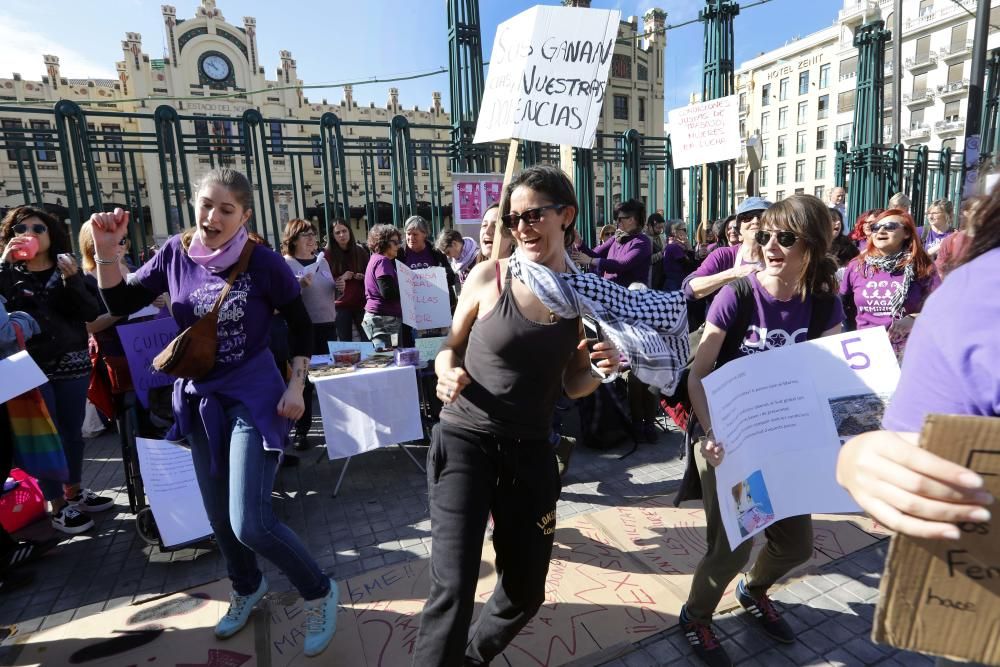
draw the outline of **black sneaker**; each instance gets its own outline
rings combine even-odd
[[[745,587],[745,581],[741,581],[738,585],[735,594],[738,602],[757,622],[763,631],[774,640],[788,644],[794,643],[796,639],[795,634],[787,622],[783,619],[772,601],[765,595],[757,598],[748,593]]]
[[[115,504],[113,498],[99,496],[89,489],[83,487],[75,498],[66,499],[70,506],[76,507],[79,511],[84,512],[93,513],[105,511],[112,508]]]
[[[8,548],[0,549],[0,572],[16,566],[22,565],[38,557],[55,546],[54,542],[37,543],[23,540],[16,541]]]
[[[296,434],[293,439],[293,445],[294,449],[300,451],[305,450],[309,448],[308,435],[304,434]]]
[[[61,509],[58,513],[52,515],[51,520],[53,528],[61,532],[69,534],[78,534],[90,529],[94,526],[93,520],[79,511],[75,505],[67,505]]]
[[[729,667],[733,664],[710,624],[705,624],[695,621],[689,621],[685,622],[683,609],[682,614],[678,624],[694,654],[708,667]]]

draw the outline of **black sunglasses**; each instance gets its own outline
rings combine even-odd
[[[755,233],[755,240],[759,245],[764,246],[770,241],[772,234],[774,234],[779,245],[785,248],[790,248],[795,245],[798,237],[793,231],[783,231],[773,232],[760,230]]]
[[[743,224],[749,222],[755,218],[759,218],[763,211],[759,210],[755,210],[742,213],[737,215],[736,220],[738,223]]]
[[[40,235],[41,234],[47,233],[48,229],[46,225],[38,223],[30,225],[30,230],[36,234]],[[25,223],[18,223],[13,226],[13,230],[15,234],[23,234],[29,231],[29,225]]]
[[[500,217],[505,226],[511,229],[515,228],[521,220],[525,221],[529,225],[537,224],[542,218],[543,212],[547,210],[554,210],[559,213],[568,205],[558,204],[552,204],[525,210],[519,214],[513,213],[509,213]]]
[[[869,228],[871,233],[876,233],[882,230],[889,231],[894,231],[899,229],[904,226],[901,222],[889,221],[891,222],[870,223]]]

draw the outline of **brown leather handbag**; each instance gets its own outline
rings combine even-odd
[[[230,272],[225,286],[221,291],[211,311],[202,316],[199,320],[175,337],[154,359],[152,364],[155,369],[163,373],[184,379],[201,379],[213,369],[216,360],[218,313],[237,276],[247,270],[255,242],[247,240],[239,260]]]

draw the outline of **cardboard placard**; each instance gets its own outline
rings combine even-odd
[[[1000,503],[994,501],[991,510],[994,517],[991,522],[958,524],[963,534],[959,541],[926,540],[897,535],[892,538],[881,587],[872,635],[873,640],[900,648],[988,664],[1000,664],[1000,542],[996,517]],[[963,416],[928,415],[919,441],[922,447],[935,454],[968,467],[982,476],[994,498],[1000,498],[1000,418]]]
[[[403,322],[417,330],[421,330],[450,327],[452,319],[446,274],[444,267],[434,267],[416,270],[411,269],[396,259]]]
[[[739,128],[738,96],[733,95],[687,106],[669,111],[670,136],[673,150],[674,168],[682,168],[735,159],[739,157],[741,152],[741,140]]]
[[[593,147],[608,82],[608,76],[620,19],[620,11],[546,6],[538,5],[498,25],[482,104],[478,118],[474,143],[521,139],[568,145],[589,149]]]
[[[0,377],[4,378],[3,384],[0,388],[0,404],[42,385],[48,381],[47,377],[27,351],[23,350],[0,360]]]
[[[463,234],[477,238],[477,231],[487,208],[494,203],[499,201],[503,180],[503,174],[486,174],[456,173],[452,176],[454,206],[453,211],[453,226],[461,230]]]
[[[419,338],[414,341],[415,347],[419,350],[421,363],[433,364],[437,355],[447,338],[446,336],[439,336],[435,337]]]
[[[149,501],[163,545],[168,548],[199,541],[213,534],[204,506],[196,477],[191,450],[179,444],[166,441],[136,437],[136,445],[145,492]]]
[[[155,370],[152,366],[153,359],[177,336],[179,328],[171,316],[148,321],[118,326],[116,330],[121,340],[137,397],[142,405],[148,408],[148,394],[150,389],[170,385],[174,382],[175,378]]]

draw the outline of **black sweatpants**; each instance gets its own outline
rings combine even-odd
[[[506,438],[476,432],[443,422],[434,426],[427,464],[432,541],[430,595],[424,607],[413,659],[414,667],[445,667],[487,664],[504,650],[537,611],[544,600],[545,582],[552,550],[556,518],[556,504],[561,488],[554,451],[547,438],[528,440]],[[498,579],[495,589],[471,628],[485,529],[490,512],[494,519],[493,541]]]

